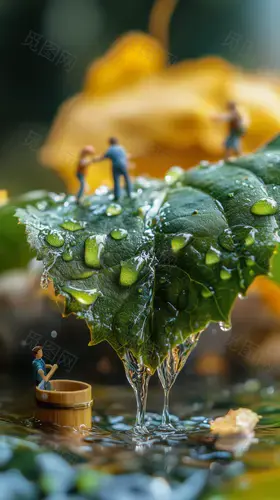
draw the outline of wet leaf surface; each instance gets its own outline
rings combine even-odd
[[[122,358],[128,350],[153,372],[173,347],[184,342],[189,335],[202,331],[209,322],[219,322],[223,330],[229,329],[231,309],[238,294],[244,294],[257,275],[269,274],[270,260],[278,245],[280,186],[280,139],[269,145],[269,149],[237,160],[194,168],[185,172],[175,167],[167,174],[164,182],[145,179],[136,181],[133,200],[123,199],[120,204],[113,203],[111,194],[96,195],[86,198],[82,206],[77,206],[74,196],[50,195],[45,208],[33,206],[16,211],[20,221],[26,224],[30,246],[34,248],[53,282],[57,294],[63,295],[66,300],[65,314],[73,313],[86,320],[91,332],[91,346],[106,339]]]

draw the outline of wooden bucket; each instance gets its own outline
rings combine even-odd
[[[49,422],[64,426],[69,426],[78,427],[84,425],[89,428],[91,427],[92,407],[92,390],[90,385],[84,382],[69,380],[51,380],[52,390],[44,390],[37,386],[36,391],[37,408],[36,417],[43,422]]]

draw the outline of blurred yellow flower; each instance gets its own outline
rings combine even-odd
[[[249,409],[245,408],[240,408],[237,410],[230,410],[225,416],[219,417],[214,420],[210,423],[210,427],[212,432],[220,436],[224,435],[237,434],[248,435],[252,433],[260,418],[256,413]]]
[[[0,190],[0,206],[6,204],[8,200],[8,192],[5,190]]]
[[[217,57],[209,57],[182,62],[171,66],[166,66],[166,53],[156,39],[143,33],[130,33],[120,38],[104,57],[94,62],[88,69],[83,90],[63,104],[59,110],[48,138],[41,151],[40,157],[43,164],[56,170],[65,182],[71,192],[77,189],[75,171],[79,151],[86,144],[93,144],[99,154],[107,147],[107,138],[112,135],[117,136],[135,160],[133,175],[145,174],[162,177],[167,168],[176,164],[186,168],[204,159],[215,160],[221,157],[226,125],[214,123],[211,118],[216,113],[224,110],[225,103],[229,100],[235,100],[243,111],[250,125],[243,142],[245,152],[255,149],[274,135],[280,129],[280,79],[254,74],[248,74]],[[94,188],[103,183],[111,185],[111,171],[109,161],[90,167],[88,177],[89,187]]]

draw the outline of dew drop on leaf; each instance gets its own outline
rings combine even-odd
[[[63,229],[74,232],[79,230],[83,229],[83,226],[78,222],[74,220],[66,220],[60,225]]]
[[[201,294],[204,298],[208,298],[214,295],[214,291],[211,290],[207,288],[204,288],[201,293]]]
[[[95,273],[92,271],[84,271],[79,274],[75,274],[77,275],[72,276],[72,279],[76,279],[77,280],[82,279],[86,279],[92,276]]]
[[[254,256],[250,256],[252,257],[246,259],[246,265],[249,267],[251,267],[255,265],[255,260]]]
[[[122,209],[121,205],[114,203],[113,203],[109,205],[106,210],[106,214],[109,216],[116,216],[122,213]]]
[[[47,243],[52,246],[57,248],[62,247],[64,243],[64,239],[62,235],[57,231],[56,230],[52,230],[47,234],[46,239]]]
[[[88,306],[93,304],[97,299],[98,297],[102,295],[97,289],[87,290],[81,290],[73,288],[69,286],[67,287],[63,287],[62,290],[70,295],[82,305]]]
[[[136,282],[138,278],[139,274],[139,266],[135,263],[130,261],[126,261],[121,263],[120,284],[123,286],[130,286]]]
[[[106,236],[104,235],[94,235],[89,237],[88,237],[85,242],[85,262],[88,267],[90,267],[98,269],[102,266],[100,260],[102,252],[104,248],[104,244]]]
[[[73,253],[71,249],[72,248],[66,248],[62,255],[62,259],[67,262],[72,260],[73,258]]]
[[[165,182],[170,185],[174,183],[179,180],[180,176],[184,173],[184,171],[181,167],[177,166],[172,166],[167,172],[165,176]]]
[[[218,239],[219,240],[219,244],[226,250],[229,251],[233,251],[234,249],[234,243],[231,231],[229,230],[231,229],[225,229],[220,235]]]
[[[252,232],[251,230],[245,239],[245,246],[247,247],[252,245],[255,241],[255,233],[253,229]]]
[[[255,215],[265,216],[268,215],[272,215],[276,213],[277,211],[277,203],[274,199],[270,198],[266,198],[259,200],[251,206],[251,213]]]
[[[216,249],[212,247],[211,247],[206,254],[206,256],[205,261],[206,265],[213,265],[219,262],[220,260],[220,252]]]
[[[192,235],[190,234],[180,234],[182,235],[175,236],[171,241],[171,246],[174,253],[178,252],[179,251],[185,247],[190,241],[192,237]]]
[[[219,322],[219,326],[222,331],[230,331],[232,327],[231,323],[221,322]]]
[[[220,270],[220,276],[222,280],[229,280],[231,277],[231,271],[228,270],[224,268]]]
[[[110,234],[113,239],[117,240],[121,240],[126,238],[128,233],[127,230],[119,228],[120,229],[116,228],[112,230]]]

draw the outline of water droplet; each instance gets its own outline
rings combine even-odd
[[[38,202],[36,205],[36,206],[38,209],[38,210],[42,211],[46,210],[46,209],[48,205],[49,204],[45,201],[40,201],[42,202]]]
[[[187,234],[183,234],[175,236],[171,241],[171,247],[174,253],[175,252],[176,253],[177,252],[184,248],[190,241],[193,235],[185,233]]]
[[[207,288],[204,288],[201,293],[201,294],[204,298],[208,298],[214,295],[214,291],[211,290]]]
[[[54,329],[51,333],[51,337],[54,338],[56,338],[58,334],[57,333]]]
[[[143,291],[143,288],[138,288],[138,290],[137,290],[140,295]]]
[[[179,179],[184,172],[184,171],[181,167],[177,166],[172,166],[167,172],[165,176],[165,182],[170,185],[179,180]]]
[[[247,247],[252,245],[255,241],[255,230],[251,230],[245,239],[245,246]]]
[[[212,247],[210,247],[210,248],[206,254],[206,256],[205,261],[206,265],[213,265],[219,262],[221,253],[216,249]]]
[[[137,259],[133,260],[121,262],[120,284],[123,286],[130,286],[136,282],[138,278],[139,274],[139,271],[141,267],[143,262],[140,259],[136,260]]]
[[[250,267],[254,266],[255,264],[255,257],[253,256],[250,257],[245,260],[247,261],[245,261],[247,266]]]
[[[137,210],[137,215],[143,218],[144,218],[149,210],[150,210],[151,206],[149,205],[144,205],[140,207]]]
[[[122,213],[122,208],[119,204],[113,203],[109,205],[106,210],[106,214],[109,216],[116,216]]]
[[[228,193],[228,198],[234,198],[234,194],[235,193],[232,192]]]
[[[167,278],[162,276],[163,277],[160,277],[159,281],[162,285],[163,284],[167,282]]]
[[[247,296],[242,294],[243,293],[239,293],[238,296],[238,297],[240,300],[244,300],[247,299]]]
[[[277,211],[277,203],[274,199],[270,198],[266,198],[259,200],[251,206],[251,213],[255,215],[265,216],[268,215],[272,215],[276,213]]]
[[[225,268],[222,268],[220,272],[220,276],[222,280],[229,280],[231,277],[231,271]]]
[[[69,248],[66,248],[62,255],[63,260],[67,262],[72,260],[73,258],[73,253],[71,249],[71,248],[67,247]]]
[[[225,250],[232,251],[234,250],[234,243],[231,231],[229,230],[231,229],[225,229],[221,234],[218,239],[219,241],[219,243]]]
[[[113,239],[117,240],[121,240],[126,238],[128,233],[127,230],[119,228],[120,229],[116,228],[112,230],[110,234]]]
[[[249,270],[249,275],[252,276],[256,275],[255,274],[254,270],[252,269]]]
[[[88,306],[93,304],[97,299],[99,297],[103,294],[102,293],[96,289],[88,290],[81,290],[73,288],[69,286],[70,287],[66,287],[62,288],[62,290],[70,295],[78,302],[82,305]]]
[[[73,232],[83,229],[83,226],[78,222],[74,220],[66,220],[60,225],[62,228]]]
[[[64,239],[62,235],[57,231],[56,230],[52,230],[47,234],[46,239],[47,243],[52,246],[57,248],[62,247],[64,243]]]
[[[232,327],[231,323],[221,322],[219,322],[219,326],[222,331],[230,331]]]
[[[199,213],[198,210],[194,210],[192,213],[192,215],[197,215]]]
[[[95,235],[88,237],[85,242],[85,262],[88,267],[90,267],[98,269],[101,267],[100,257],[103,250],[106,237],[105,235]]]
[[[85,271],[78,274],[74,275],[76,276],[72,276],[72,279],[76,279],[77,280],[82,279],[86,279],[92,276],[93,276],[94,272],[92,271]]]

